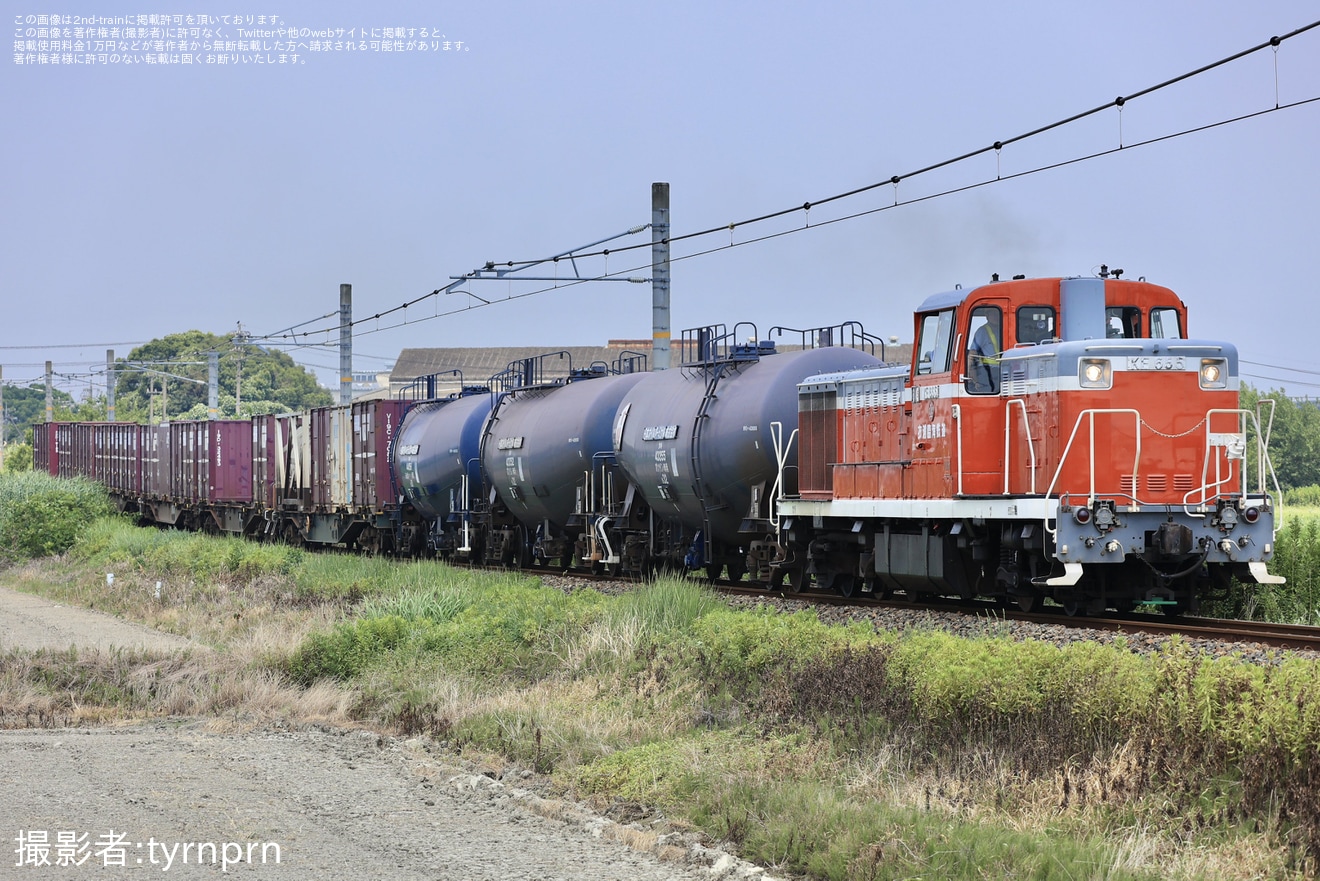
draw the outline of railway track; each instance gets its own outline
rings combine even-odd
[[[1174,618],[1132,614],[1112,617],[1067,616],[1060,610],[1058,614],[1028,613],[996,603],[949,600],[933,605],[864,596],[846,598],[838,595],[812,592],[783,593],[731,582],[714,584],[723,593],[747,596],[773,596],[825,605],[909,609],[928,609],[1038,624],[1047,624],[1120,633],[1142,633],[1231,642],[1254,643],[1287,650],[1320,652],[1320,627],[1185,616]]]

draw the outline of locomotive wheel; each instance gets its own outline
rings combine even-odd
[[[738,582],[742,580],[747,572],[745,562],[738,562],[731,562],[727,564],[727,576],[730,581],[734,582]]]
[[[846,598],[852,598],[857,592],[858,579],[854,575],[839,573],[833,580],[833,587],[838,591],[840,595]]]
[[[1060,600],[1065,615],[1072,617],[1083,617],[1087,615],[1089,610],[1088,604],[1083,597],[1073,595]]]
[[[1174,618],[1180,617],[1187,609],[1187,603],[1184,601],[1179,601],[1173,604],[1161,604],[1159,607],[1163,615],[1167,617]]]
[[[1028,613],[1034,613],[1039,611],[1041,607],[1043,599],[1041,595],[1035,590],[1028,594],[1020,594],[1015,596],[1014,600],[1021,611]]]

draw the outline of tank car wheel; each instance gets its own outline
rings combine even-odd
[[[810,586],[810,577],[803,568],[779,569],[780,574],[777,576],[778,584],[786,594],[796,594]]]
[[[727,576],[730,581],[735,582],[739,582],[743,580],[747,570],[745,563],[739,562],[738,563],[730,562],[727,566]]]
[[[853,574],[847,574],[841,573],[836,575],[833,581],[833,586],[842,597],[849,598],[854,597],[858,591],[858,580]]]

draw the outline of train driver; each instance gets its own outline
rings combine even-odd
[[[974,394],[998,394],[1000,379],[999,356],[1002,351],[1002,329],[999,309],[992,307],[980,307],[973,311],[969,326],[972,330],[967,355],[967,391]]]

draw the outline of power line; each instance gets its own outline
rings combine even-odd
[[[1058,162],[1041,165],[1008,175],[999,175],[959,186],[799,227],[777,231],[753,238],[735,241],[671,258],[673,263],[804,232],[868,216],[1037,174],[1153,144],[1194,134],[1279,111],[1319,102],[1320,95],[1155,137],[1124,146],[1105,149]],[[530,297],[600,279],[623,276],[649,268],[649,262],[589,278],[573,278],[547,286],[500,298],[446,310],[438,310],[431,315],[354,333],[359,337],[449,316],[495,304]],[[353,327],[400,310],[397,308],[352,322]],[[304,332],[305,336],[336,333],[343,327],[336,327]],[[732,231],[733,226],[715,228],[715,231]],[[438,291],[418,298],[415,303],[435,295]],[[683,237],[692,238],[704,232]]]
[[[1240,363],[1247,364],[1258,367],[1262,367],[1274,370],[1282,370],[1316,376],[1320,376],[1320,370],[1311,369],[1295,368],[1282,365],[1271,364],[1243,359],[1239,359]]]
[[[906,200],[898,199],[898,184],[917,177],[1029,139],[1116,107],[1120,113],[1126,104],[1266,49],[1276,49],[1285,41],[1319,27],[1319,20],[1175,77],[1064,118],[992,144],[911,171],[827,197],[743,220],[665,239],[670,244],[728,232],[730,243],[671,258],[675,262],[797,233],[987,186],[1166,141],[1320,101],[1319,96],[1281,104],[1276,93],[1275,106],[1125,145],[1120,137],[1118,146],[1006,175],[996,173],[995,177]],[[438,289],[397,306],[348,323],[351,328],[403,311],[404,321],[358,333],[360,337],[511,300],[524,298],[590,281],[616,279],[649,267],[649,262],[614,272],[605,272],[589,278],[571,277],[542,288],[487,301],[442,311],[437,308],[433,314],[409,321],[406,310],[443,293],[467,293],[453,290],[457,283]],[[853,197],[888,185],[894,187],[894,203],[811,224],[810,208]],[[805,218],[804,225],[736,242],[732,239],[735,230],[802,211]],[[653,246],[649,243],[572,254],[573,258],[604,257],[608,263],[608,257]],[[497,267],[524,267],[549,262],[559,263],[560,257],[485,263],[487,272]],[[279,332],[265,337],[292,339],[341,332],[343,325],[296,333]],[[288,330],[320,320],[312,319]],[[483,270],[475,270],[467,276],[473,277]]]
[[[0,346],[0,351],[19,350],[71,349],[86,348],[108,348],[118,346],[133,346],[144,345],[147,341],[128,341],[126,342],[92,343],[82,344],[25,345],[7,346]]]
[[[1320,388],[1320,382],[1309,382],[1251,373],[1240,373],[1240,377],[1250,377],[1250,378],[1285,384],[1291,387],[1302,386],[1300,387]]]

